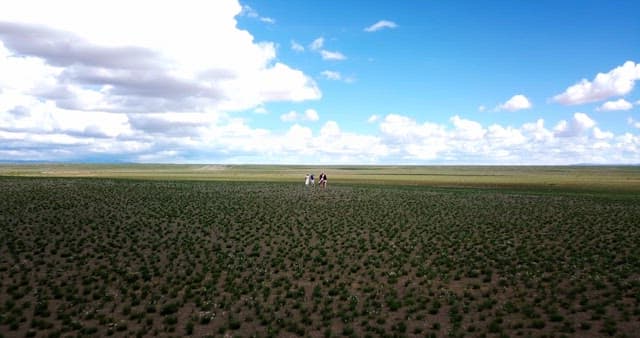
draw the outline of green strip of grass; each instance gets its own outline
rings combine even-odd
[[[267,165],[203,165],[139,164],[112,165],[108,164],[25,164],[23,165],[0,165],[0,176],[55,177],[84,177],[159,180],[192,180],[278,182],[303,182],[305,173],[314,173],[317,177],[322,170],[327,172],[330,184],[359,184],[467,188],[554,191],[636,194],[640,192],[640,167],[634,166],[321,166],[311,166],[293,165],[289,166]]]

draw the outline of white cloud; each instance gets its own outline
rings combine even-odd
[[[379,130],[373,134],[353,133],[345,130],[335,121],[327,121],[317,133],[297,122],[315,118],[312,112],[282,114],[292,123],[289,129],[281,133],[251,127],[242,119],[225,114],[197,113],[147,113],[141,114],[99,113],[101,125],[82,112],[73,113],[42,103],[41,107],[31,109],[26,116],[20,108],[12,113],[0,113],[0,126],[14,125],[14,130],[0,129],[0,157],[13,159],[70,160],[113,154],[118,154],[118,160],[156,162],[277,163],[391,163],[526,164],[619,163],[638,163],[640,159],[640,136],[628,133],[620,135],[599,129],[587,114],[577,113],[569,120],[559,122],[554,130],[546,129],[543,119],[517,126],[495,124],[484,126],[479,122],[457,116],[442,124],[425,121],[419,122],[407,116],[395,114],[372,118],[370,123],[378,123]],[[630,119],[629,124],[638,123]]]
[[[370,26],[365,28],[364,31],[369,32],[373,32],[378,31],[385,28],[389,28],[392,29],[397,27],[397,24],[394,22],[386,20],[381,20],[377,22]]]
[[[320,73],[320,75],[326,79],[336,81],[342,81],[346,83],[353,83],[357,80],[355,76],[351,75],[347,76],[343,76],[340,72],[335,71],[325,70]]]
[[[195,1],[188,6],[178,2],[129,1],[117,0],[108,3],[61,0],[56,2],[25,0],[0,7],[0,160],[59,160],[80,161],[88,159],[155,162],[278,163],[447,163],[562,164],[594,162],[623,163],[640,163],[640,136],[635,133],[618,134],[600,129],[588,115],[579,113],[549,129],[542,119],[520,126],[487,125],[457,115],[442,123],[418,120],[398,114],[369,117],[367,122],[377,124],[378,130],[370,133],[351,132],[352,126],[328,120],[317,130],[302,126],[306,122],[321,121],[318,112],[312,109],[284,114],[280,118],[292,123],[287,130],[280,132],[255,127],[232,112],[238,110],[264,114],[268,103],[274,101],[300,101],[320,98],[321,94],[316,84],[303,72],[278,61],[275,45],[270,42],[259,42],[248,32],[237,27],[236,20],[242,8],[237,1]],[[640,123],[630,118],[628,124],[640,129]],[[315,50],[320,54],[324,47],[324,38]],[[153,6],[154,16],[145,15]],[[145,16],[145,25],[140,24],[140,16]],[[64,15],[72,9],[77,15]],[[175,17],[190,19],[176,22]]]
[[[526,109],[531,109],[532,105],[529,99],[525,96],[521,94],[517,94],[512,97],[504,103],[499,105],[495,110],[506,110],[511,112]]]
[[[293,124],[284,136],[284,138],[288,141],[282,146],[286,147],[287,151],[298,151],[302,152],[309,147],[309,142],[313,136],[312,130],[310,128],[301,126],[297,124]]]
[[[320,52],[323,60],[334,60],[338,61],[347,59],[346,58],[346,56],[341,53],[342,52],[334,51],[335,52],[325,50],[321,50]]]
[[[242,8],[240,15],[247,16],[247,17],[257,19],[265,23],[271,24],[275,24],[275,20],[273,18],[260,16],[258,12],[254,9],[248,5],[243,5]]]
[[[192,156],[228,156],[230,150],[242,153],[266,151],[262,144],[276,144],[280,138],[263,129],[251,128],[241,119],[231,117],[228,113],[253,109],[257,113],[266,114],[265,103],[276,101],[301,101],[321,98],[321,93],[314,80],[302,72],[278,61],[274,42],[256,41],[250,33],[237,27],[236,19],[239,14],[271,22],[250,8],[242,8],[237,0],[194,0],[186,6],[178,1],[135,1],[115,0],[108,3],[91,3],[63,0],[56,2],[27,0],[0,7],[0,135],[0,160],[72,160],[95,159],[131,161],[189,161]],[[302,118],[314,119],[318,116],[308,111]],[[149,8],[154,8],[153,15],[148,15]]]
[[[241,15],[243,15],[252,18],[258,18],[259,16],[258,12],[248,5],[243,5],[242,8]]]
[[[598,127],[594,127],[593,130],[593,136],[595,139],[602,140],[612,139],[614,136],[615,135],[611,132],[607,131],[603,131],[599,128]]]
[[[590,118],[587,114],[576,112],[578,113],[574,113],[574,115],[573,120],[584,129],[588,129],[591,128],[596,125],[596,122]]]
[[[592,82],[584,78],[579,82],[567,88],[564,92],[553,97],[553,100],[564,105],[573,105],[599,101],[607,99],[611,97],[627,95],[634,87],[636,80],[640,79],[640,65],[632,61],[627,61],[621,66],[615,68],[606,73],[598,73]]]
[[[545,128],[543,119],[539,119],[533,123],[526,123],[521,127],[522,132],[530,137],[533,141],[538,142],[545,142],[549,141],[553,139],[553,133]]]
[[[629,117],[627,120],[628,124],[636,128],[639,128],[640,130],[640,121],[634,120],[633,118]]]
[[[417,163],[526,164],[616,163],[638,163],[640,159],[640,137],[629,134],[619,135],[598,128],[595,121],[585,114],[576,112],[571,120],[558,123],[554,131],[546,128],[542,119],[517,127],[495,124],[485,127],[478,122],[455,116],[450,119],[450,125],[443,125],[426,122],[420,123],[406,116],[391,114],[383,118],[379,125],[383,143],[388,146],[388,154],[393,154],[394,158]]]
[[[337,122],[333,121],[327,121],[323,126],[320,131],[320,135],[324,137],[330,137],[335,136],[340,134],[341,132],[340,128]]]
[[[319,115],[317,111],[313,109],[307,109],[304,114],[304,118],[309,121],[318,121],[319,119]]]
[[[487,110],[486,106],[482,105],[480,105],[479,107],[478,105],[478,109],[477,107],[478,112],[485,112]]]
[[[291,122],[297,120],[299,117],[297,112],[292,110],[287,113],[281,115],[280,117],[281,121],[286,122]]]
[[[486,131],[481,124],[475,121],[464,119],[456,115],[451,118],[450,120],[454,126],[459,138],[470,139],[470,140],[479,139],[483,138],[486,133]]]
[[[276,23],[275,19],[268,17],[261,17],[259,20],[265,23],[271,24],[275,24]]]
[[[324,78],[331,80],[341,80],[342,78],[340,72],[334,71],[324,70],[326,71],[322,71],[321,74]]]
[[[309,48],[310,50],[315,51],[320,53],[323,60],[345,60],[346,56],[340,52],[336,51],[330,51],[323,49],[325,42],[324,37],[318,37],[310,43]]]
[[[314,122],[319,120],[319,116],[318,112],[314,109],[308,109],[302,114],[297,112],[293,110],[280,116],[281,121],[285,122],[304,121],[309,121]]]
[[[526,142],[526,138],[521,130],[514,128],[510,126],[505,127],[497,124],[493,124],[487,128],[487,139],[491,141],[494,144],[500,144],[504,146],[509,146],[518,145],[522,144]]]
[[[342,130],[337,122],[333,121],[328,121],[322,126],[319,136],[313,141],[314,153],[318,154],[321,162],[332,162],[345,163],[352,162],[355,158],[361,163],[367,163],[374,162],[377,158],[385,156],[389,154],[388,147],[381,142],[380,138],[374,136],[362,135],[346,132]]]
[[[213,1],[197,0],[185,6],[176,1],[155,2],[150,0],[143,0],[133,3],[123,0],[115,0],[106,4],[94,4],[65,0],[54,3],[44,1],[26,0],[0,9],[0,68],[22,65],[21,73],[13,71],[3,72],[2,80],[23,95],[31,96],[39,100],[51,100],[60,108],[88,111],[133,112],[148,111],[186,111],[210,109],[222,111],[244,110],[272,101],[299,101],[319,98],[321,93],[314,81],[302,72],[276,61],[275,45],[270,42],[256,42],[251,34],[237,27],[235,18],[243,9],[236,0]],[[147,15],[149,8],[154,8],[154,16]],[[253,16],[252,11],[245,8],[246,16]],[[140,17],[145,17],[144,24],[140,24]],[[189,18],[181,21],[175,18]],[[71,11],[77,14],[67,15]]]
[[[304,52],[305,50],[304,46],[303,46],[295,41],[293,40],[291,40],[291,48],[293,51],[300,52]]]
[[[267,114],[268,112],[268,110],[263,106],[258,106],[258,107],[254,109],[254,112],[258,114]]]
[[[393,143],[413,142],[415,140],[424,139],[422,140],[439,139],[445,135],[445,127],[434,123],[426,122],[422,124],[417,123],[415,120],[408,117],[396,114],[389,114],[384,117],[380,123],[379,128],[383,135]]]
[[[629,102],[622,98],[615,101],[608,101],[603,104],[599,107],[596,109],[599,111],[610,111],[629,110],[633,108],[633,105]]]
[[[318,37],[320,38],[316,38],[309,46],[310,49],[316,51],[322,49],[322,48],[324,45],[324,38],[322,37]]]
[[[596,125],[596,122],[590,118],[587,114],[578,112],[574,113],[573,117],[570,121],[562,120],[554,127],[554,134],[559,137],[573,137],[583,135],[584,132],[592,128]]]

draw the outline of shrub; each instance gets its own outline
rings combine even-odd
[[[194,325],[192,321],[188,321],[185,327],[185,331],[187,335],[192,335],[194,330]]]
[[[164,316],[176,313],[179,309],[180,307],[178,303],[176,302],[172,302],[164,305],[163,306],[161,309],[160,314]]]

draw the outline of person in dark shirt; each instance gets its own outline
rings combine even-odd
[[[319,180],[319,184],[321,188],[326,188],[327,184],[327,176],[323,171],[320,175]]]

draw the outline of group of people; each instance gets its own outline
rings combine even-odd
[[[310,174],[306,174],[305,179],[305,186],[310,187],[308,186],[315,187],[315,181],[314,174],[312,173]],[[319,187],[324,189],[327,185],[327,175],[323,172],[322,172],[319,177]]]

